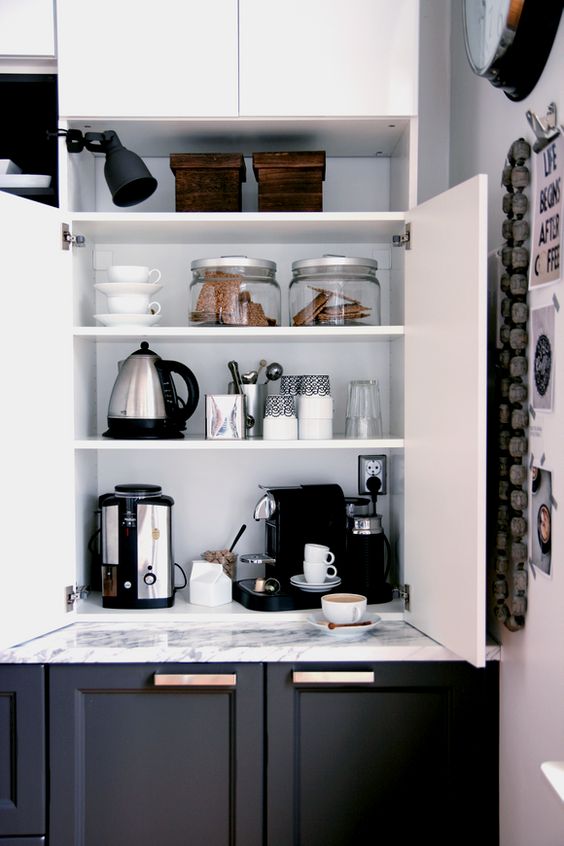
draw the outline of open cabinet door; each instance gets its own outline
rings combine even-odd
[[[3,307],[2,332],[2,406],[1,425],[2,447],[2,527],[0,553],[0,649],[69,622],[64,612],[64,587],[74,570],[72,363],[72,295],[70,279],[70,253],[62,251],[60,212],[54,208],[0,192],[0,204]]]
[[[485,665],[486,506],[487,300],[487,177],[479,175],[420,206],[408,215],[411,226],[411,249],[406,252],[405,349],[405,581],[410,587],[410,610],[405,617],[412,625],[476,666]]]

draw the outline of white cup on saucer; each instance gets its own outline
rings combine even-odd
[[[359,622],[364,616],[366,612],[367,602],[367,597],[359,594],[345,593],[339,593],[337,594],[328,594],[321,597],[322,610],[325,617],[329,622],[340,624],[349,624]]]
[[[334,564],[335,556],[331,551],[329,547],[321,544],[310,543],[306,543],[304,547],[304,562]]]
[[[157,283],[161,278],[161,272],[155,268],[151,269],[145,266],[112,265],[108,269],[108,280],[111,282],[124,283],[149,283],[147,282]],[[155,279],[150,279],[151,274],[156,274]]]
[[[303,570],[305,581],[309,584],[322,584],[326,580],[327,576],[334,577],[337,575],[337,568],[332,564],[325,562],[319,562],[303,561]]]
[[[149,295],[139,294],[129,294],[117,296],[108,295],[107,300],[109,313],[116,314],[159,314],[161,310],[160,304],[156,301],[150,301]]]

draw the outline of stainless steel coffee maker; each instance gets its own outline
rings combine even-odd
[[[101,515],[101,555],[103,608],[157,608],[172,607],[174,600],[174,562],[172,550],[171,510],[175,500],[162,494],[162,487],[155,485],[121,484],[116,486],[113,493],[104,494],[98,498]]]

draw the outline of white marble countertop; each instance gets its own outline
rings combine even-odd
[[[375,626],[352,639],[343,635],[318,630],[305,615],[301,618],[260,621],[245,619],[213,621],[198,620],[183,623],[168,621],[150,623],[122,622],[83,622],[75,623],[0,652],[0,663],[28,664],[35,663],[128,663],[265,662],[405,661],[456,661],[462,659],[400,619],[383,619]],[[492,644],[487,649],[487,660],[500,660],[500,647]]]

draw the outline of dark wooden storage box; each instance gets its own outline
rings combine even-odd
[[[323,210],[322,183],[325,177],[325,151],[315,151],[313,152],[295,152],[253,153],[253,171],[258,183],[258,211],[309,211],[314,212]]]
[[[242,154],[170,154],[170,166],[176,177],[176,212],[223,212],[242,211],[241,184],[245,181],[246,173],[244,159]]]

